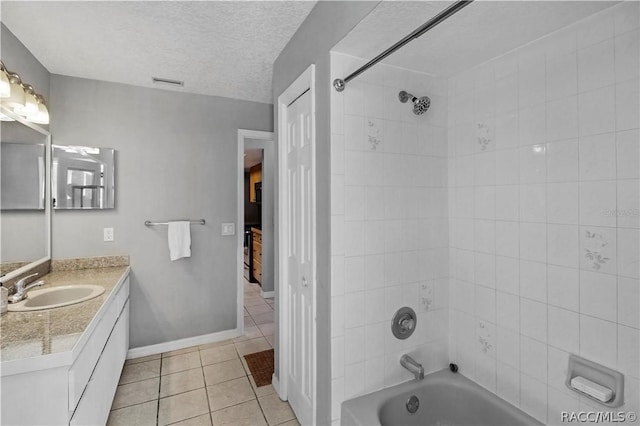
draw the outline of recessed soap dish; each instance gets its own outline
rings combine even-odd
[[[570,389],[600,404],[610,407],[620,407],[624,402],[624,377],[621,373],[573,354],[569,357],[568,373],[566,382],[566,386]]]

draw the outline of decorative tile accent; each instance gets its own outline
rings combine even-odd
[[[367,119],[366,127],[367,137],[368,141],[371,146],[371,150],[377,150],[378,145],[382,142],[381,135],[381,131],[380,126],[377,120],[373,119]]]
[[[610,261],[610,258],[605,256],[603,253],[605,248],[609,243],[601,233],[593,232],[586,229],[583,239],[583,255],[592,270],[599,271],[603,265]]]
[[[486,151],[489,145],[492,141],[490,134],[490,130],[488,124],[481,122],[477,122],[477,129],[476,133],[477,139],[477,143],[479,144],[482,151]]]
[[[421,303],[424,307],[424,310],[427,311],[431,308],[434,298],[434,290],[432,285],[428,283],[422,283],[420,287],[420,299]]]
[[[85,258],[55,259],[51,261],[51,271],[60,271],[84,269],[91,269],[112,267],[127,266],[129,265],[129,255],[115,255],[113,256],[105,256]]]
[[[493,333],[489,324],[484,321],[478,321],[478,340],[480,347],[481,351],[486,354],[492,352],[493,344]]]

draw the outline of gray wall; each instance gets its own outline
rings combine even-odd
[[[58,258],[107,255],[121,253],[130,255],[132,269],[131,284],[131,348],[139,347],[236,328],[236,237],[221,237],[221,222],[235,222],[237,215],[237,128],[272,131],[273,105],[208,96],[194,95],[56,75],[51,76],[51,98],[52,132],[55,144],[84,145],[116,148],[116,209],[100,211],[53,211],[53,257]],[[192,257],[171,262],[169,258],[166,226],[144,227],[144,220],[164,221],[179,218],[206,219],[206,226],[192,225]],[[115,242],[103,242],[103,227],[114,227]]]
[[[330,187],[330,108],[329,99],[331,84],[329,50],[363,19],[379,2],[342,2],[322,1],[317,4],[274,63],[273,89],[274,103],[283,91],[306,69],[312,64],[316,64],[316,137],[317,231],[317,323],[317,392],[318,398],[317,423],[321,425],[330,424],[330,387],[331,383],[330,364],[331,359],[330,336]],[[275,123],[279,122],[275,108]],[[279,308],[276,297],[276,313]]]

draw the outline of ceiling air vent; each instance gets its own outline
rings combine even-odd
[[[184,86],[184,81],[169,79],[164,78],[152,77],[152,82],[156,84],[164,84],[172,86]]]

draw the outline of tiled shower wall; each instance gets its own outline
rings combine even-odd
[[[510,53],[449,79],[449,179],[450,233],[450,355],[460,366],[461,372],[543,422],[560,423],[560,411],[603,410],[565,388],[568,353],[574,353],[621,371],[625,376],[626,405],[620,409],[639,412],[639,243],[640,239],[639,180],[639,2],[626,2]]]
[[[408,353],[424,364],[428,372],[447,366],[448,266],[446,103],[447,99],[446,81],[388,66],[376,66],[348,84],[344,92],[331,91],[332,129],[331,149],[332,275],[332,419],[339,424],[341,404],[344,400],[413,378],[398,365],[401,354]],[[394,312],[402,306],[410,306],[417,312],[418,322],[415,334],[405,341],[395,340],[389,328]],[[433,102],[429,114],[414,116],[410,104],[401,104],[397,97],[400,90],[406,90],[419,96],[428,93]],[[362,59],[331,53],[332,78],[343,77],[364,63]]]

